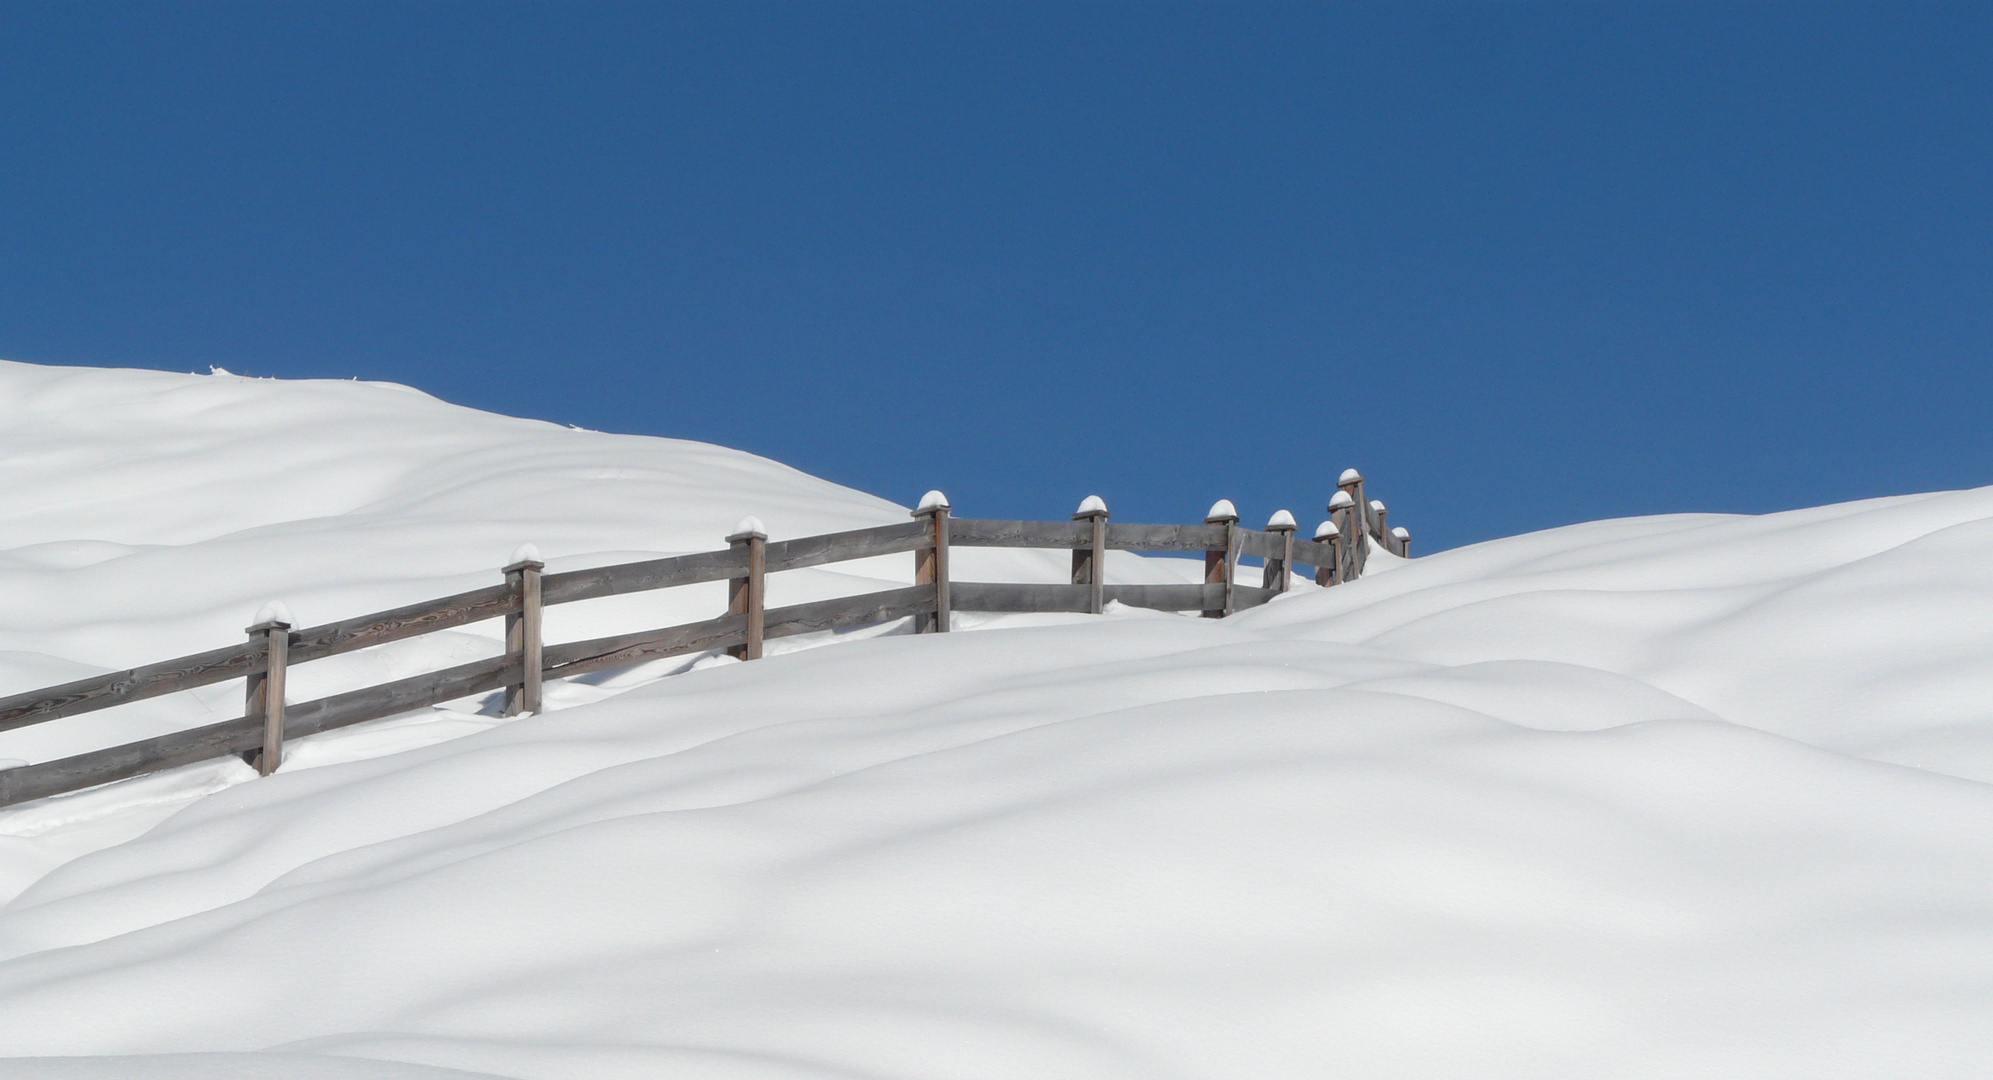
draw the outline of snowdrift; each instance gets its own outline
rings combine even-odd
[[[1756,517],[1678,516],[1580,525],[1424,557],[1335,590],[1307,590],[1223,621],[1140,614],[989,619],[956,635],[873,637],[573,691],[562,709],[517,722],[446,710],[303,741],[276,777],[197,769],[0,812],[0,1075],[31,1077],[1547,1077],[1969,1077],[1993,1049],[1993,490],[1984,488]],[[712,446],[585,433],[458,410],[400,388],[5,366],[0,375],[10,501],[0,526],[0,620],[17,686],[181,651],[201,633],[224,643],[272,595],[310,620],[478,583],[523,539],[557,559],[703,548],[746,512],[794,533],[896,521],[905,509]],[[259,456],[273,426],[295,433],[294,467]],[[137,606],[129,586],[165,575]]]

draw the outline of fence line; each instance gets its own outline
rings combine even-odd
[[[1241,527],[1231,502],[1222,499],[1199,525],[1115,523],[1098,497],[1089,497],[1067,522],[955,518],[940,491],[927,493],[909,522],[770,542],[758,519],[745,518],[719,550],[550,574],[531,545],[523,546],[504,569],[505,583],[297,631],[279,604],[266,608],[237,645],[0,698],[0,732],[241,678],[245,680],[245,712],[239,718],[0,772],[0,807],[229,755],[240,755],[267,775],[280,765],[284,741],[492,691],[505,690],[505,715],[540,712],[543,682],[673,656],[724,649],[743,660],[759,659],[767,639],[912,618],[915,633],[946,632],[952,612],[1102,612],[1108,603],[1221,617],[1265,603],[1290,588],[1295,565],[1314,567],[1317,584],[1332,585],[1361,577],[1371,543],[1408,558],[1410,535],[1404,528],[1387,528],[1384,504],[1364,499],[1363,478],[1353,469],[1342,474],[1326,520],[1305,540],[1289,511],[1277,512],[1263,531]],[[502,617],[507,648],[503,655],[294,704],[283,698],[289,666]],[[727,613],[704,621],[550,645],[541,640],[545,606],[717,581],[728,582]],[[776,608],[764,604],[766,574],[907,552],[915,556],[914,585]],[[951,581],[948,555],[954,547],[1069,549],[1073,574],[1066,585]],[[1201,584],[1107,584],[1104,555],[1111,550],[1202,553],[1206,568]],[[1237,580],[1242,556],[1264,561],[1258,586]]]

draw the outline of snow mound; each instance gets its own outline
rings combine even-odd
[[[1329,591],[1311,587],[1223,621],[1162,615],[982,617],[943,635],[861,635],[748,663],[708,660],[533,718],[438,712],[453,738],[420,739],[405,719],[334,733],[373,751],[307,739],[273,778],[231,761],[0,813],[0,860],[17,894],[0,909],[0,1047],[15,1055],[140,1055],[0,1061],[0,1074],[36,1077],[326,1076],[821,1077],[1971,1077],[1993,1051],[1993,665],[1993,488],[1749,517],[1686,515],[1590,523],[1402,561],[1373,551],[1380,572]],[[396,585],[380,570],[417,538],[543,538],[556,559],[595,558],[696,517],[703,545],[747,508],[794,532],[905,519],[906,510],[716,448],[633,438],[603,457],[680,470],[679,508],[658,478],[643,521],[609,482],[566,501],[548,473],[576,460],[552,434],[509,469],[556,493],[539,517],[500,499],[434,523],[385,471],[375,500],[307,520],[244,526],[247,537],[336,535],[345,568],[421,595],[457,571],[438,554]],[[72,597],[41,619],[108,620],[101,638],[50,627],[66,649],[157,622],[241,628],[240,617],[156,602],[148,617],[92,572],[163,548],[212,586],[253,543],[168,517],[156,539],[135,522],[105,537],[134,551],[72,568],[6,563],[22,587]],[[471,444],[485,427],[536,432],[398,391],[369,389]],[[75,484],[112,453],[81,437],[56,471]],[[50,506],[23,546],[90,535]],[[735,478],[764,484],[773,508],[728,505]],[[72,503],[80,522],[110,515],[108,491]],[[7,617],[25,628],[36,614],[0,589]],[[283,396],[297,385],[198,379]],[[177,464],[159,483],[203,491]],[[285,590],[299,607],[342,594]]]

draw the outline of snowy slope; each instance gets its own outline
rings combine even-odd
[[[516,723],[455,718],[461,738],[413,738],[400,720],[324,737],[268,780],[224,773],[117,788],[0,813],[0,858],[20,894],[0,909],[0,1053],[145,1057],[0,1060],[0,1077],[515,1077],[1970,1077],[1993,1049],[1993,488],[1756,517],[1682,516],[1579,525],[1422,558],[1333,591],[1309,590],[1224,621],[1145,615],[990,620],[969,634],[873,637],[678,675]],[[578,433],[457,410],[399,389],[8,367],[8,386],[44,386],[38,506],[12,505],[5,631],[32,663],[131,663],[200,631],[227,641],[261,598],[365,608],[475,583],[522,538],[564,557],[705,547],[744,510],[724,497],[749,482],[771,528],[790,506],[798,533],[896,519],[904,510],[714,447]],[[235,504],[290,473],[255,474],[242,446],[291,395],[312,395],[326,503],[299,492],[260,519]],[[258,563],[224,604],[191,584],[138,614],[116,609],[113,564],[142,556],[211,583]],[[186,456],[163,465],[126,446],[143,493],[118,488],[116,436],[176,413]],[[338,434],[370,415],[430,431],[399,467]],[[147,397],[245,394],[239,439],[210,431],[203,408],[146,409]],[[36,568],[20,547],[90,540],[138,549],[90,566]],[[563,502],[521,509],[506,490],[623,468]],[[99,401],[109,386],[131,398],[129,423],[102,428],[56,399]],[[291,579],[259,536],[325,538]],[[242,473],[209,468],[210,453],[241,454]]]

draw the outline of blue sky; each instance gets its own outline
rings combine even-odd
[[[462,404],[600,429],[701,438],[741,447],[904,502],[939,485],[963,514],[1054,517],[1095,491],[1124,519],[1191,520],[1222,495],[1253,519],[1284,505],[1313,521],[1344,465],[1359,464],[1423,551],[1585,519],[1673,511],[1753,512],[1993,480],[1993,7],[1922,5],[1207,5],[0,4],[0,357],[27,361],[399,380]]]

